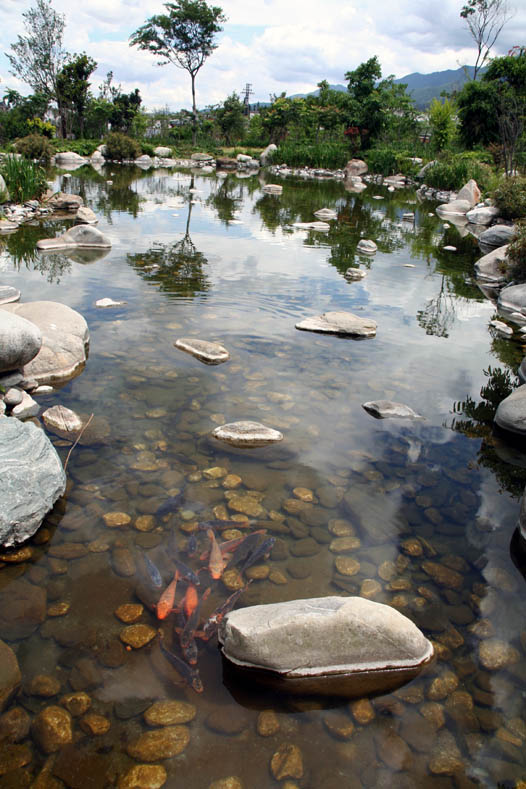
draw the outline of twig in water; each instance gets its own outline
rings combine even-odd
[[[64,465],[64,470],[66,470],[71,454],[74,449],[85,431],[94,417],[94,413],[91,413],[90,417],[86,423],[82,428],[74,443],[70,449],[67,455]]]

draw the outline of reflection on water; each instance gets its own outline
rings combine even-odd
[[[238,775],[244,789],[284,785],[330,789],[342,786],[512,786],[525,776],[523,561],[514,530],[526,469],[523,452],[492,433],[492,416],[499,399],[517,384],[513,374],[522,350],[514,342],[492,338],[487,328],[494,309],[472,282],[470,269],[478,252],[470,237],[461,238],[409,192],[389,193],[377,185],[358,196],[331,182],[285,181],[282,197],[262,193],[262,175],[243,179],[114,167],[98,173],[86,167],[74,172],[67,183],[99,214],[99,228],[110,235],[114,247],[102,258],[34,254],[35,241],[67,227],[70,220],[24,228],[2,241],[2,282],[20,287],[24,300],[45,298],[65,302],[86,316],[91,333],[90,356],[83,374],[41,402],[45,407],[61,403],[95,420],[69,459],[67,492],[30,545],[32,554],[0,567],[0,636],[15,649],[23,676],[22,693],[6,707],[8,715],[35,718],[56,703],[73,709],[74,744],[49,753],[35,723],[10,746],[0,745],[0,770],[9,786],[29,785],[44,767],[51,785],[84,786],[88,772],[94,786],[113,785],[137,760],[166,765],[169,787],[209,787],[214,780]],[[173,556],[199,568],[208,540],[199,523],[225,520],[221,541],[261,528],[276,539],[271,554],[240,580],[253,580],[240,599],[240,605],[333,594],[357,594],[394,606],[412,619],[435,644],[437,659],[425,674],[394,693],[357,701],[287,698],[247,687],[225,672],[214,640],[197,644],[202,693],[196,694],[162,656],[157,635],[144,647],[127,650],[120,635],[127,625],[113,613],[125,604],[145,602],[138,581],[145,554],[159,564],[166,585]],[[378,337],[362,342],[295,331],[297,320],[332,309],[346,309],[378,320]],[[241,418],[261,421],[284,432],[282,444],[242,453],[210,440],[214,426]],[[183,700],[193,710],[176,735],[188,742],[180,754],[166,759],[166,740],[175,735],[144,715],[154,701]],[[228,364],[209,368],[173,347],[178,335],[221,341],[232,354]],[[403,401],[425,416],[425,422],[374,421],[361,407],[363,401],[380,398]],[[324,206],[338,211],[338,219],[324,235],[291,227]],[[217,581],[201,612],[205,619],[235,588],[235,574]],[[372,238],[379,247],[374,259],[355,254],[359,238]],[[285,745],[294,757],[282,773],[271,757]],[[72,706],[71,693],[88,694],[91,717]],[[364,280],[350,283],[342,276],[351,265],[369,269]],[[127,303],[115,310],[98,310],[93,303],[104,296]],[[137,622],[158,629],[155,615],[145,606]],[[142,734],[163,730],[147,753]],[[174,614],[163,626],[175,649]],[[51,436],[63,460],[71,444]],[[168,498],[179,497],[172,513],[158,510]],[[415,212],[414,223],[402,220],[406,211]]]

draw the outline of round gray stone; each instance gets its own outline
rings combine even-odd
[[[0,311],[0,373],[21,368],[38,354],[42,344],[42,336],[38,326],[23,317],[6,311],[10,305],[6,305]]]
[[[278,431],[274,429],[257,422],[247,421],[241,421],[223,425],[216,428],[212,431],[212,436],[232,446],[242,448],[249,448],[260,447],[279,442],[283,439],[283,435]]]
[[[220,344],[199,339],[189,338],[180,338],[173,344],[179,349],[192,355],[200,361],[206,364],[215,365],[225,362],[229,359],[229,352]]]
[[[522,436],[526,436],[526,383],[519,387],[501,402],[498,407],[494,419],[495,423],[503,430]]]

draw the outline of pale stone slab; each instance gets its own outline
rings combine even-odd
[[[228,350],[218,343],[211,342],[199,339],[189,338],[178,338],[174,344],[177,348],[190,354],[205,364],[216,365],[227,361],[230,357]]]
[[[314,212],[314,215],[320,220],[324,221],[337,220],[337,214],[334,210],[326,208],[322,208]]]
[[[328,223],[320,221],[314,221],[312,222],[295,222],[292,226],[298,229],[309,230],[322,231],[326,232],[330,229],[330,225]]]
[[[111,248],[111,242],[109,238],[99,230],[91,225],[84,224],[80,224],[71,228],[63,234],[54,238],[48,239],[42,239],[37,242],[37,248],[44,251],[52,251],[73,248]]]
[[[0,286],[0,305],[19,301],[21,296],[21,292],[17,289],[11,286]]]
[[[277,195],[282,194],[283,188],[281,185],[271,184],[266,184],[262,189],[263,192],[271,194],[275,194]]]
[[[78,210],[76,215],[75,220],[77,224],[84,224],[93,225],[98,223],[98,219],[96,215],[92,209],[88,207],[84,206],[80,206]]]
[[[212,431],[212,436],[232,446],[242,448],[251,448],[264,446],[279,442],[284,438],[281,432],[257,422],[247,421],[241,421],[223,425],[216,428]]]
[[[499,209],[493,206],[485,206],[474,208],[467,212],[466,217],[470,223],[481,225],[489,225],[499,214]]]
[[[424,418],[407,405],[400,403],[387,400],[378,400],[364,403],[361,405],[367,412],[376,418],[380,419],[391,418],[420,419]]]
[[[83,425],[82,419],[72,410],[62,405],[57,405],[47,409],[41,416],[46,426],[64,437],[70,437],[72,433],[75,434],[81,430]]]
[[[361,337],[375,337],[377,325],[374,320],[360,317],[348,312],[338,311],[324,313],[319,316],[310,317],[296,324],[296,328],[300,330]]]
[[[472,206],[469,200],[462,199],[458,199],[446,204],[439,205],[436,210],[438,214],[452,215],[452,216],[456,215],[465,216]]]

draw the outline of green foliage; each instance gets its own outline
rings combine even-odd
[[[526,177],[511,177],[503,180],[495,192],[494,196],[495,202],[503,218],[512,220],[514,219],[526,217]]]
[[[411,159],[410,153],[406,151],[400,152],[391,147],[372,148],[364,155],[370,172],[386,176],[401,172],[405,175],[414,175],[417,169]]]
[[[142,154],[146,154],[150,156],[150,157],[154,157],[155,155],[154,151],[156,146],[152,145],[152,144],[145,141],[140,141],[139,143],[141,151]]]
[[[15,146],[18,153],[22,153],[23,158],[42,161],[47,164],[54,152],[53,147],[48,138],[39,134],[31,134],[15,142]]]
[[[0,113],[0,140],[5,141],[11,140],[25,136],[35,130],[30,126],[30,122],[44,115],[48,106],[48,99],[41,94],[37,94],[26,97],[21,96],[17,91],[11,90],[7,90],[3,97],[5,106],[8,108]]]
[[[28,128],[33,132],[37,134],[45,137],[49,139],[53,139],[55,132],[55,127],[52,123],[48,121],[44,121],[39,117],[35,117],[27,121]]]
[[[327,142],[316,144],[285,142],[279,146],[272,159],[273,163],[285,163],[292,167],[308,167],[334,169],[343,168],[349,159],[349,148],[345,143]]]
[[[508,246],[507,256],[511,264],[513,277],[519,282],[526,282],[526,219],[522,219],[515,223],[517,233],[515,238]]]
[[[96,149],[100,144],[100,139],[63,140],[55,139],[53,145],[55,152],[72,151],[82,156],[88,157],[91,156]]]
[[[13,201],[22,203],[28,200],[38,198],[46,191],[47,187],[45,172],[41,167],[26,159],[20,159],[8,155],[0,165],[0,173],[4,179],[11,198]]]
[[[222,105],[219,105],[215,112],[215,118],[221,132],[228,146],[242,139],[245,127],[244,108],[237,93],[234,92],[226,98]]]
[[[471,148],[478,144],[488,145],[499,140],[499,129],[497,112],[498,102],[498,89],[496,84],[487,82],[483,81],[471,81],[466,83],[456,98],[458,108],[459,126],[459,133],[461,141],[466,147]]]
[[[446,98],[441,103],[438,99],[433,99],[429,108],[429,116],[432,133],[431,143],[436,151],[441,151],[449,145],[455,133],[456,128],[454,117],[455,109],[453,103]]]
[[[105,139],[105,143],[107,147],[107,157],[112,160],[121,161],[125,159],[136,159],[140,154],[141,150],[137,141],[122,133],[118,132],[111,132]]]
[[[425,182],[429,186],[441,189],[456,190],[460,188],[470,179],[475,179],[482,192],[486,192],[494,188],[496,177],[490,165],[480,160],[477,152],[472,153],[446,154],[434,165],[426,170],[425,177]]]
[[[85,116],[89,97],[88,93],[90,85],[88,79],[97,66],[96,61],[84,54],[75,56],[67,63],[63,67],[57,76],[56,85],[58,103],[65,122],[65,129],[68,136],[73,132],[83,137]]]
[[[265,129],[264,129],[261,115],[259,113],[254,115],[249,121],[248,128],[245,135],[244,141],[247,146],[265,147],[270,142],[269,137]]]

